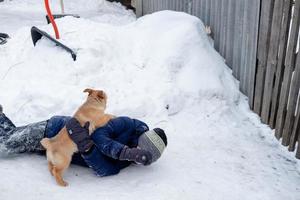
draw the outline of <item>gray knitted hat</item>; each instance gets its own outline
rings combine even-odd
[[[167,138],[163,130],[158,128],[155,128],[155,129],[148,131],[143,134],[139,137],[138,143],[138,147],[142,148],[141,149],[149,151],[152,155],[152,162],[155,162],[162,154],[164,150],[167,145]]]

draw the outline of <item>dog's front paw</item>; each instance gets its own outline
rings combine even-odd
[[[60,182],[58,184],[63,187],[69,186],[68,185],[68,183],[64,181]]]

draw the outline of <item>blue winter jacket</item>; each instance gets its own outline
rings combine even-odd
[[[121,151],[125,145],[132,147],[136,147],[138,143],[138,139],[140,135],[149,130],[148,126],[144,122],[134,119],[127,117],[117,117],[117,118],[110,120],[106,125],[95,130],[91,136],[96,146],[87,154],[74,154],[72,161],[74,163],[92,168],[98,176],[105,176],[117,174],[122,169],[130,165],[132,162],[118,160]],[[48,120],[48,121],[45,133],[48,138],[54,137],[64,126],[65,124],[71,117],[63,116],[54,116]]]

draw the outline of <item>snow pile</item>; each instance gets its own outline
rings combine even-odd
[[[19,156],[15,158],[1,160],[0,171],[2,182],[0,182],[0,199],[67,199],[97,198],[106,199],[225,199],[266,200],[297,199],[300,193],[299,182],[299,165],[294,157],[282,149],[268,128],[260,123],[258,118],[248,108],[246,98],[239,92],[237,83],[221,57],[210,45],[203,24],[199,19],[183,13],[165,11],[146,16],[136,20],[132,12],[126,10],[119,4],[93,0],[65,1],[67,11],[79,14],[84,17],[79,19],[68,17],[57,20],[62,37],[61,41],[76,50],[78,56],[75,63],[69,54],[45,39],[40,40],[34,48],[30,36],[30,26],[24,25],[13,32],[13,37],[6,46],[0,47],[0,103],[4,105],[5,111],[18,125],[46,119],[53,115],[71,115],[85,99],[87,95],[81,92],[88,87],[106,90],[109,98],[107,112],[117,115],[126,115],[144,120],[152,127],[163,127],[166,131],[170,142],[163,157],[156,163],[148,167],[132,166],[122,171],[118,176],[103,178],[95,177],[90,170],[74,166],[66,173],[66,179],[71,186],[63,190],[56,185],[48,172],[45,158],[34,155]],[[37,6],[28,8],[28,4],[34,4],[35,0],[27,0],[25,4],[20,0],[6,2],[2,9],[0,3],[0,18],[4,7],[7,13],[13,13],[14,9],[12,5],[18,4],[18,8],[24,12],[37,12]],[[30,23],[53,34],[51,26],[40,22]]]
[[[118,115],[126,114],[138,118],[145,117],[159,121],[165,119],[170,114],[179,112],[189,100],[209,99],[213,97],[226,100],[228,104],[232,104],[239,98],[239,93],[235,84],[221,57],[210,46],[202,23],[196,18],[185,14],[166,11],[145,17],[125,26],[112,26],[105,23],[96,23],[90,20],[68,17],[58,20],[63,42],[77,50],[78,56],[77,61],[73,62],[69,54],[46,40],[40,40],[35,48],[27,34],[23,34],[29,32],[28,27],[23,28],[17,32],[6,52],[8,61],[1,67],[2,83],[0,89],[13,88],[9,91],[10,95],[0,94],[11,98],[3,98],[3,104],[14,110],[7,110],[8,113],[14,113],[15,120],[24,123],[44,119],[49,116],[60,113],[70,115],[78,107],[85,97],[81,90],[88,87],[103,89],[109,94],[109,111]],[[41,28],[52,32],[50,25]]]

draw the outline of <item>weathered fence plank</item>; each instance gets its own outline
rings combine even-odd
[[[230,56],[226,57],[228,52],[227,51],[227,45],[229,44],[228,40],[231,38],[228,35],[230,34],[228,26],[230,25],[230,20],[234,19],[228,13],[230,8],[231,0],[225,0],[224,3],[226,8],[228,9],[224,9],[222,5],[222,9],[223,15],[227,16],[223,19],[222,25],[222,29],[223,33],[221,34],[222,38],[221,37],[222,47],[222,56],[227,59],[225,59],[226,64],[231,68],[233,67],[231,66],[229,66],[229,57]],[[233,14],[232,12],[231,15]]]
[[[206,25],[208,25],[210,21],[211,13],[211,0],[205,0],[206,2],[206,8],[205,17],[205,21]]]
[[[300,85],[300,54],[298,54],[297,57],[296,65],[293,77],[292,78],[290,90],[289,99],[287,110],[286,117],[284,125],[283,133],[282,138],[282,144],[286,146],[289,145],[291,137],[293,125],[295,118],[295,113],[298,96]],[[294,138],[291,139],[294,140]]]
[[[196,0],[191,0],[193,5],[192,8],[192,12],[191,14],[196,16],[200,16],[198,17],[204,22],[202,14],[203,13],[202,11],[203,7],[202,3],[203,4],[202,0],[194,1]]]
[[[298,139],[298,149],[300,150],[300,141],[299,143],[300,137],[300,100],[298,102],[297,108],[298,108],[296,117],[295,122],[293,129],[292,136],[294,136],[296,137],[292,137],[291,141],[290,142],[289,151],[294,151],[295,149],[296,143]],[[300,154],[300,151],[295,153],[297,154],[295,155]],[[300,94],[299,93],[299,97],[300,99]]]
[[[247,54],[249,60],[247,61],[248,65],[247,64],[249,80],[248,81],[248,89],[247,87],[248,92],[247,95],[249,99],[249,105],[252,110],[253,108],[254,101],[255,83],[255,79],[256,67],[252,66],[256,66],[257,56],[258,35],[259,20],[260,10],[260,0],[253,0],[251,1],[252,2],[248,1],[250,3],[249,8],[250,9],[249,13],[250,17],[249,21],[250,21],[248,28],[249,37],[248,38],[249,40],[248,45],[249,53]]]
[[[297,106],[297,111],[296,118],[294,124],[292,133],[289,146],[288,150],[290,151],[294,151],[295,150],[295,146],[298,138],[300,139],[300,132],[299,134],[300,130],[300,101],[299,99]],[[300,146],[300,144],[298,141],[298,146]],[[300,94],[298,94],[298,98],[299,96]]]
[[[298,142],[297,140],[298,145],[296,154],[296,158],[300,159],[300,144],[299,146],[300,142],[300,137],[298,137]]]
[[[215,13],[214,24],[215,28],[214,26],[215,37],[214,38],[215,42],[214,45],[215,43],[215,48],[218,52],[220,49],[220,27],[221,11],[221,0],[215,0]]]
[[[279,101],[281,86],[283,78],[284,67],[284,63],[286,52],[286,46],[287,46],[290,24],[291,17],[292,3],[293,0],[285,0],[284,3],[282,26],[280,29],[280,38],[278,54],[278,58],[276,70],[276,76],[273,91],[271,110],[270,121],[269,119],[269,124],[271,128],[275,128],[276,119]]]
[[[229,0],[228,5],[228,10],[227,14],[228,18],[227,19],[227,23],[226,32],[227,32],[226,36],[225,53],[226,62],[230,68],[232,68],[233,62],[233,47],[232,49],[234,42],[234,29],[235,15],[236,1],[234,0]]]
[[[274,2],[273,0],[262,0],[261,3],[261,12],[260,19],[259,34],[258,47],[257,58],[258,60],[256,78],[255,91],[254,106],[254,110],[257,114],[261,114],[262,101],[265,78],[265,69],[267,62],[267,58],[269,46],[269,39],[272,15]]]
[[[268,54],[267,65],[266,70],[266,74],[264,88],[263,102],[261,116],[263,122],[267,124],[269,123],[270,110],[271,104],[272,98],[271,100],[272,95],[274,79],[275,79],[275,75],[279,45],[280,33],[278,30],[280,30],[281,26],[282,19],[283,13],[283,4],[284,0],[275,0],[272,22],[271,34],[270,43]]]
[[[142,3],[142,11],[138,11],[138,12],[142,12],[144,16],[145,15],[148,14],[149,7],[149,1],[142,1],[141,5]],[[148,8],[148,9],[144,9],[147,8]]]
[[[216,16],[215,9],[215,0],[209,0],[210,2],[210,14],[209,23],[208,23],[210,26],[212,30],[212,37],[215,38],[215,33],[216,35],[215,30],[215,14]]]
[[[243,1],[237,1],[236,4],[235,20],[234,31],[234,35],[235,41],[234,39],[233,56],[234,57],[233,64],[233,74],[237,79],[241,81],[240,78],[241,57],[241,52],[243,29],[243,12],[244,6]]]
[[[248,46],[249,41],[248,36],[248,32],[249,20],[248,16],[250,15],[249,12],[249,8],[250,8],[248,4],[251,3],[252,3],[252,1],[242,0],[241,1],[243,4],[243,11],[242,9],[243,14],[242,21],[242,39],[240,51],[241,51],[241,57],[240,66],[239,66],[241,70],[240,71],[240,76],[239,74],[240,80],[240,89],[244,94],[248,95],[247,86],[247,78],[249,74],[247,73],[248,71],[247,66]]]
[[[280,98],[278,110],[277,112],[275,134],[276,138],[279,139],[282,137],[284,124],[286,116],[286,111],[288,100],[290,88],[291,78],[292,80],[292,74],[294,70],[294,63],[298,37],[299,33],[299,25],[300,21],[299,18],[300,0],[296,0],[295,6],[294,7],[294,11],[292,19],[292,24],[290,32],[285,61],[285,65],[284,76],[283,80],[280,94]]]
[[[207,24],[206,15],[205,17],[206,9],[207,9],[206,6],[206,0],[201,0],[201,8],[200,6],[201,10],[196,14],[194,15],[196,16],[200,16],[202,21],[206,24],[205,25]],[[197,8],[198,6],[196,5],[195,7]],[[196,2],[198,1],[196,0],[195,0]]]
[[[218,35],[219,41],[219,50],[218,50],[221,56],[223,57],[225,56],[224,51],[224,44],[226,41],[226,31],[225,33],[226,25],[226,21],[227,17],[225,9],[227,9],[228,1],[229,0],[221,0],[218,5],[219,13],[219,25],[218,23],[219,31],[219,37]]]
[[[137,8],[136,9],[136,15],[137,17],[141,17],[143,14],[143,4],[142,6],[143,2],[144,1],[137,0],[133,0],[132,3],[133,7]]]

